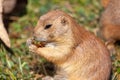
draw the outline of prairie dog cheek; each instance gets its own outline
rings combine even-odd
[[[58,36],[66,34],[69,29],[67,25],[63,27],[61,24],[62,27],[59,26],[59,28],[58,26],[54,33],[56,37],[57,36]]]

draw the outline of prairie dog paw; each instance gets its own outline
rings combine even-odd
[[[28,40],[27,38],[26,45],[28,46],[32,45],[32,40],[34,39],[30,38]]]
[[[37,48],[35,45],[30,45],[29,47],[29,51],[32,52],[36,52]]]

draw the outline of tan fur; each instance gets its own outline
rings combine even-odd
[[[32,44],[29,44],[30,51],[32,51],[42,56],[48,60],[54,63],[58,68],[59,69],[58,74],[60,74],[64,75],[66,79],[64,80],[108,80],[110,75],[111,67],[111,63],[110,56],[106,48],[102,42],[96,37],[92,34],[81,27],[74,21],[72,17],[61,11],[57,10],[53,11],[51,11],[46,14],[42,16],[41,16],[35,29],[34,30],[34,36],[36,40],[38,40],[43,41],[41,40],[51,41],[51,45],[50,43],[46,44],[46,47],[42,47],[42,48],[36,46]],[[53,26],[48,29],[44,29],[45,25],[47,25],[48,24],[53,24],[51,25]],[[28,43],[30,43],[30,40],[28,40]],[[55,79],[53,80],[57,80],[59,79]],[[60,80],[62,80],[61,78]]]
[[[101,28],[102,35],[105,40],[109,41],[110,40],[114,40],[115,41],[120,40],[120,0],[110,0],[108,5],[102,15],[101,20],[102,27]]]

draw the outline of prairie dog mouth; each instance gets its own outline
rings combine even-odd
[[[33,44],[38,47],[45,47],[46,44],[48,44],[44,41],[40,41],[32,40],[32,44]]]
[[[48,47],[55,47],[55,43],[50,41],[38,41],[34,39],[32,39],[31,43],[34,45],[39,48]]]

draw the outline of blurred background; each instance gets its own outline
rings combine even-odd
[[[62,10],[69,14],[70,15],[82,26],[93,33],[96,34],[96,32],[99,28],[100,26],[100,22],[99,22],[101,14],[103,10],[103,8],[100,2],[100,0],[17,0],[16,3],[15,8],[9,13],[4,14],[4,23],[9,35],[11,42],[11,49],[7,48],[0,42],[0,79],[3,80],[19,80],[17,79],[26,80],[40,80],[42,76],[51,75],[51,76],[55,73],[54,66],[53,64],[46,61],[46,60],[35,54],[28,51],[28,47],[26,45],[26,40],[32,35],[32,31],[36,25],[37,22],[40,16],[51,10],[58,9]],[[118,77],[119,77],[120,69],[120,56],[118,59],[117,55],[111,55],[113,67],[112,70],[112,76],[111,74],[112,80],[120,80]],[[118,45],[118,52],[120,52],[120,48]]]

